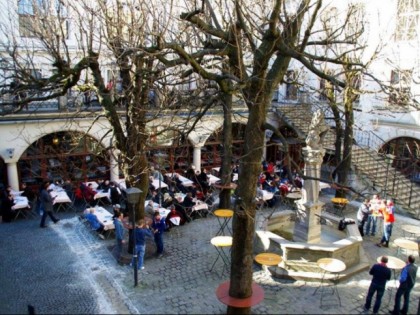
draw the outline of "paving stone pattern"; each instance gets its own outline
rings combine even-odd
[[[176,227],[164,235],[165,252],[163,258],[155,258],[154,253],[155,248],[152,239],[147,243],[148,247],[144,270],[139,271],[139,285],[134,288],[134,271],[129,266],[117,264],[110,250],[114,244],[114,239],[101,240],[82,223],[74,213],[58,213],[61,220],[58,224],[49,223],[49,228],[39,229],[39,219],[19,219],[11,223],[0,224],[0,284],[0,313],[5,314],[27,313],[28,304],[34,306],[36,314],[90,314],[94,313],[113,314],[224,314],[227,308],[216,299],[215,291],[219,284],[229,279],[228,272],[222,274],[223,266],[220,258],[212,272],[208,271],[218,255],[209,241],[216,234],[219,224],[215,217],[201,218],[180,227]],[[293,281],[273,278],[270,273],[254,264],[254,280],[264,288],[265,300],[251,309],[254,314],[364,314],[363,307],[371,277],[366,270],[337,285],[343,306],[320,307],[320,294],[313,294],[319,282]],[[364,248],[372,263],[382,254],[396,255],[396,249],[392,242],[390,248],[380,248],[374,245],[379,241],[379,237],[365,237]],[[392,297],[387,290],[379,314],[387,314],[392,307],[397,283],[393,282],[388,283],[388,288],[393,287]],[[391,240],[402,235],[400,224],[419,224],[419,221],[398,215]],[[420,291],[418,283],[411,293],[410,313],[417,313]],[[347,216],[355,219],[355,212]],[[405,259],[405,252],[399,257]]]

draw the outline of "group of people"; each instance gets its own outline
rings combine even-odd
[[[109,180],[97,179],[97,188],[94,188],[92,183],[85,183],[81,182],[79,186],[75,190],[76,199],[84,200],[91,206],[95,206],[99,200],[95,200],[95,196],[99,190],[106,193],[109,192],[109,202],[113,205],[121,203],[122,192],[116,184],[115,182]]]
[[[392,232],[394,221],[395,223],[395,206],[393,200],[390,199],[386,200],[380,198],[378,194],[376,194],[370,199],[365,199],[359,208],[357,214],[358,228],[361,236],[375,236],[377,228],[378,222],[378,218],[383,219],[383,232],[382,237],[377,245],[377,246],[382,247],[389,247],[389,243]]]
[[[415,264],[415,257],[410,254],[407,259],[406,266],[401,271],[399,282],[399,286],[396,293],[394,307],[389,311],[394,315],[408,315],[410,294],[416,282],[417,272],[418,267]],[[374,294],[376,293],[376,299],[373,308],[373,313],[376,314],[378,313],[385,290],[386,282],[391,279],[391,269],[387,266],[388,260],[388,256],[382,256],[380,262],[372,266],[369,272],[373,277],[370,285],[364,306],[364,310],[367,311],[370,309]],[[401,309],[401,300],[403,296],[404,302]]]

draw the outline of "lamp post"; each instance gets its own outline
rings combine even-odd
[[[138,284],[138,273],[137,252],[135,249],[135,207],[139,200],[142,190],[139,189],[135,187],[131,187],[126,190],[127,199],[128,205],[129,203],[132,207],[132,252],[134,264],[134,286],[136,287]]]

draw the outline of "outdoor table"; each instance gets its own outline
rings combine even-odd
[[[408,251],[412,251],[419,252],[419,243],[416,241],[411,240],[404,238],[398,238],[394,240],[394,243],[397,247],[397,256],[399,253],[401,248],[406,250],[406,252]]]
[[[11,208],[16,211],[16,213],[14,219],[16,219],[19,215],[23,215],[26,219],[29,212],[27,213],[24,212],[30,210],[29,207],[30,207],[29,204],[28,198],[24,196],[17,196],[15,197],[14,198],[14,204]]]
[[[211,272],[219,258],[221,258],[223,262],[223,266],[222,275],[223,275],[225,269],[229,271],[230,263],[230,259],[226,252],[225,253],[225,248],[230,247],[232,246],[232,242],[233,238],[230,236],[217,236],[212,238],[210,242],[214,246],[218,253],[218,254],[211,268],[210,269]]]
[[[96,190],[96,194],[94,196],[94,200],[98,200],[98,204],[100,203],[104,204],[103,199],[103,198],[107,198],[108,201],[111,202],[110,199],[110,189],[106,190],[108,191],[98,190]]]
[[[193,185],[193,181],[177,173],[166,173],[165,176],[169,177],[171,179],[175,179],[175,176],[178,175],[178,179],[183,183],[181,184],[185,187],[188,187]]]
[[[155,189],[164,188],[168,188],[168,185],[163,181],[159,181],[158,179],[154,179],[152,182],[152,186],[153,185]]]
[[[97,217],[99,221],[103,226],[104,227],[104,231],[116,229],[115,228],[113,221],[113,215],[103,207],[95,207],[95,211],[94,213]]]
[[[62,188],[57,188],[50,192],[50,195],[53,199],[54,197],[53,204],[54,205],[58,204],[58,205],[55,210],[58,212],[65,209],[65,204],[71,204],[72,202],[65,190]]]
[[[276,266],[282,261],[282,257],[280,255],[273,253],[261,253],[257,255],[256,255],[254,259],[258,264],[262,265],[263,270],[266,271],[267,271],[269,266]]]
[[[348,199],[344,198],[335,197],[331,199],[331,202],[334,204],[336,211],[337,209],[336,214],[341,217],[342,216],[346,206],[348,203],[349,202]]]
[[[262,198],[265,201],[271,200],[274,196],[274,193],[264,190],[262,190],[263,195]]]
[[[220,181],[220,178],[217,177],[213,175],[209,174],[207,174],[207,176],[209,180],[210,185],[212,185],[217,182]]]
[[[341,299],[337,287],[338,278],[340,273],[344,271],[346,267],[345,263],[338,259],[332,258],[322,258],[317,261],[318,266],[323,272],[323,273],[320,285],[313,294],[314,296],[317,292],[319,288],[321,293],[320,302],[320,307],[330,306],[337,305],[335,304],[331,305],[331,304],[326,305],[323,303],[324,299],[328,296],[327,290],[327,286],[324,286],[324,282],[327,274],[333,274],[332,285],[328,286],[331,287],[330,296],[336,295],[338,299],[338,305],[341,306]]]
[[[245,308],[254,306],[258,304],[264,300],[264,292],[263,288],[259,285],[253,282],[252,285],[252,295],[247,298],[239,298],[231,297],[229,294],[230,284],[230,280],[220,284],[216,291],[216,296],[220,302],[228,306],[240,308]]]
[[[220,228],[216,234],[217,235],[224,235],[225,233],[225,229],[227,229],[232,235],[232,233],[228,225],[228,224],[233,216],[234,213],[233,210],[227,209],[218,209],[214,211],[214,215],[217,217],[220,227]]]
[[[395,284],[397,280],[396,271],[402,270],[406,264],[404,261],[396,257],[392,256],[388,256],[387,255],[388,259],[387,267],[392,270],[394,283]],[[391,299],[393,296],[393,286],[387,286],[388,291],[389,293],[389,297],[387,305],[387,307],[390,303]],[[377,262],[380,263],[382,258],[382,256],[378,256],[380,257],[377,257]]]
[[[15,191],[11,190],[10,193],[14,198],[18,196],[22,196],[20,195],[25,191]]]
[[[86,187],[90,184],[92,184],[92,187],[91,185],[92,189],[96,190],[95,189],[98,187],[98,183],[95,181],[89,181],[91,182],[86,182],[84,183]]]
[[[153,205],[153,207],[155,211],[159,211],[159,213],[163,219],[164,218],[170,213],[170,210],[165,208],[160,207],[160,205],[159,204],[154,202]],[[146,200],[144,206],[146,207],[148,204],[150,200]]]
[[[233,183],[231,183],[228,185],[214,184],[213,187],[220,190],[227,189],[235,189],[237,188],[237,184]]]
[[[302,198],[302,193],[300,192],[289,192],[285,197],[288,202],[288,203],[292,208],[296,210],[296,205],[295,201],[296,201]]]
[[[401,229],[402,227],[404,237],[406,237],[406,233],[410,235],[410,238],[414,238],[418,240],[418,239],[420,235],[420,226],[410,225],[402,225]]]

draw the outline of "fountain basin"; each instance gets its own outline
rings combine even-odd
[[[267,251],[278,253],[283,257],[282,263],[277,267],[270,267],[269,269],[273,276],[292,279],[301,279],[307,281],[318,281],[322,276],[323,272],[316,264],[317,260],[321,258],[338,258],[346,264],[346,270],[340,275],[339,280],[347,278],[355,273],[365,270],[370,267],[362,245],[362,240],[356,224],[347,225],[344,231],[338,231],[338,223],[340,218],[326,212],[321,214],[322,219],[321,221],[329,223],[321,226],[321,241],[315,244],[311,243],[297,242],[291,241],[289,236],[293,231],[295,216],[294,211],[282,211],[272,216],[268,222],[265,230],[257,230],[256,235],[254,249],[256,253]],[[272,232],[277,230],[284,231],[281,236]]]

